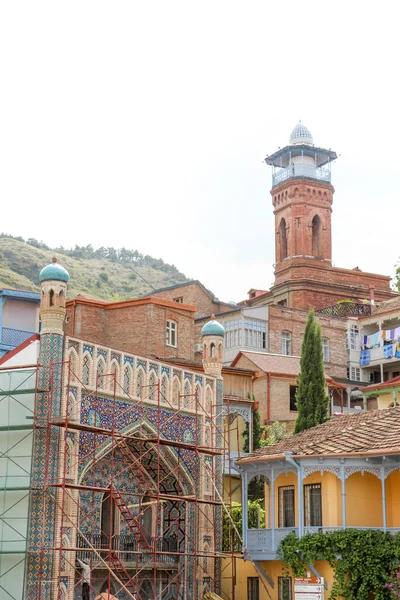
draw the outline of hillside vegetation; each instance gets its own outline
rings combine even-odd
[[[150,293],[154,289],[168,286],[187,281],[187,278],[175,266],[166,264],[162,259],[155,259],[150,256],[144,256],[136,250],[116,249],[111,247],[95,249],[90,245],[83,247],[76,246],[72,249],[58,248],[52,249],[45,244],[34,239],[25,240],[0,233],[0,287],[39,291],[39,274],[41,269],[51,262],[53,255],[69,272],[68,297],[72,298],[81,293],[93,297],[109,300],[117,300],[137,297]]]

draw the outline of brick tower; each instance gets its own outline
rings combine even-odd
[[[331,184],[331,163],[338,157],[334,151],[315,146],[310,132],[300,121],[292,131],[288,145],[267,157],[264,161],[273,168],[271,192],[275,218],[275,282],[271,290],[271,302],[295,308],[307,309],[312,306],[318,309],[334,304],[343,299],[369,299],[371,287],[375,290],[375,297],[381,301],[391,297],[390,278],[385,276],[366,273],[357,268],[353,270],[332,267],[331,218],[334,188]]]

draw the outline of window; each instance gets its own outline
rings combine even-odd
[[[294,527],[295,524],[294,492],[295,494],[294,486],[282,486],[278,488],[278,527]]]
[[[288,256],[287,237],[286,223],[284,218],[282,218],[279,228],[279,232],[280,252],[280,261],[284,260]]]
[[[361,372],[359,367],[350,367],[349,373],[349,377],[351,381],[361,381]]]
[[[225,347],[228,348],[237,347],[242,345],[242,319],[234,319],[236,320],[227,321],[224,325],[226,333],[225,334]]]
[[[297,411],[297,402],[296,398],[297,386],[292,386],[291,384],[290,389],[290,411]]]
[[[312,221],[312,255],[315,257],[322,257],[321,244],[321,221],[318,215],[315,215]]]
[[[83,359],[82,376],[82,382],[84,386],[85,386],[89,385],[90,379],[90,362],[91,362],[89,354],[85,354]]]
[[[282,352],[283,355],[291,355],[292,353],[292,346],[291,339],[292,341],[292,336],[291,332],[287,331],[283,331],[281,334]]]
[[[179,303],[183,303],[183,297],[176,297],[178,298],[174,298],[173,301]]]
[[[311,527],[322,527],[322,507],[321,488],[321,484],[309,484],[304,486],[304,525]]]
[[[266,349],[266,323],[263,321],[252,319],[245,319],[244,324],[245,346],[260,349]]]
[[[285,299],[283,300],[281,300],[276,303],[280,306],[285,307],[287,306],[287,300]]]
[[[257,577],[248,577],[247,580],[247,600],[259,600],[259,578]]]
[[[99,388],[103,388],[104,386],[104,378],[105,366],[104,359],[100,358],[97,365],[97,387]]]
[[[171,320],[167,320],[166,329],[166,345],[174,347],[178,346],[177,345],[177,324],[176,322]]]
[[[328,363],[330,359],[330,354],[329,339],[327,338],[322,338],[323,359],[324,362]]]
[[[359,329],[357,325],[352,325],[349,330],[348,333],[348,348],[351,350],[360,350],[359,335]]]
[[[290,577],[278,577],[278,600],[292,600],[292,578]]]
[[[128,364],[124,370],[123,386],[123,390],[125,394],[129,395],[131,386],[132,373],[131,368]]]

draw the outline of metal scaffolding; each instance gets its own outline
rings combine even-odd
[[[204,395],[179,393],[177,405],[169,399],[160,379],[141,387],[139,395],[127,395],[115,373],[96,373],[96,389],[83,384],[70,361],[46,366],[48,389],[37,387],[34,430],[46,443],[44,473],[32,481],[31,492],[41,499],[43,510],[54,523],[53,534],[49,535],[45,517],[35,525],[42,529],[37,538],[41,541],[28,547],[28,560],[33,558],[37,566],[36,597],[40,600],[50,597],[63,600],[80,597],[76,590],[81,587],[81,566],[84,561],[91,567],[90,587],[94,597],[147,600],[197,599],[210,590],[220,594],[226,600],[235,600],[235,565],[238,549],[238,538],[228,521],[231,534],[223,536],[223,514],[231,515],[232,483],[230,448],[233,434],[239,439],[239,432],[224,421],[227,410],[226,402],[220,400],[207,407]],[[190,404],[195,421],[193,439],[185,439],[186,417],[185,410]],[[55,411],[52,400],[57,382],[57,372],[62,372],[60,409]],[[90,397],[91,413],[82,417],[81,404]],[[78,384],[83,392],[76,400],[70,390]],[[37,408],[45,396],[49,405],[47,412]],[[119,426],[121,422],[133,424],[128,433]],[[107,407],[104,404],[104,387],[109,390]],[[203,432],[205,419],[208,426],[208,439]],[[49,582],[48,564],[52,564]]]

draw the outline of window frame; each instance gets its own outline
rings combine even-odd
[[[278,576],[278,600],[292,600],[293,596],[293,588],[292,577],[286,576]],[[287,590],[283,589],[283,583],[287,581],[289,585]],[[285,593],[288,592],[288,594]]]
[[[177,346],[177,336],[178,326],[177,322],[171,319],[167,319],[166,324],[166,344],[167,346],[176,348]]]
[[[247,577],[247,600],[259,600],[259,578],[258,576],[256,577]]]
[[[303,494],[304,516],[304,527],[323,527],[322,502],[322,485],[319,481],[315,483],[305,484],[303,486]],[[311,491],[313,489],[319,489],[319,502],[320,504],[319,509],[320,523],[311,523],[314,518],[311,498],[312,498]]]
[[[294,528],[296,525],[295,489],[295,485],[288,485],[286,486],[278,486],[278,528]],[[292,507],[285,507],[285,503],[284,501],[287,496],[285,496],[284,492],[291,492],[293,499]],[[288,508],[292,508],[293,513],[292,518],[293,525],[287,524],[287,512]]]
[[[174,298],[173,297],[173,302],[179,303],[183,303],[183,296],[178,297]]]
[[[290,412],[298,412],[298,410],[295,404],[296,400],[296,394],[298,387],[299,386],[294,385],[290,385],[289,388],[290,388],[289,397],[289,408]],[[292,406],[292,399],[294,399],[294,405],[293,403],[294,409]]]
[[[281,330],[281,354],[287,356],[291,356],[292,354],[292,332],[287,330],[283,330],[282,332]]]
[[[329,363],[330,361],[330,342],[329,338],[323,336],[322,340],[322,344],[323,360],[324,363]]]

